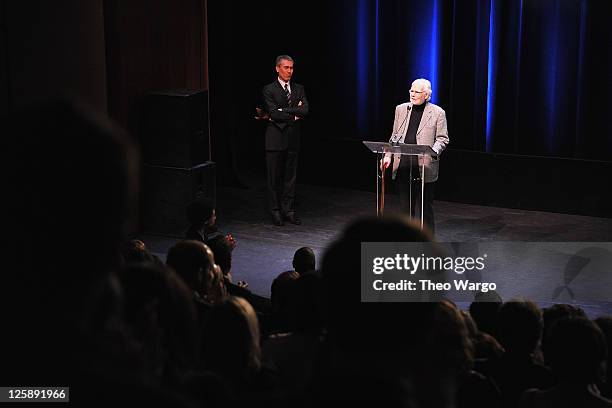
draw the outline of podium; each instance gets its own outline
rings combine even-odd
[[[437,157],[438,155],[430,146],[426,145],[364,141],[364,145],[371,151],[376,154],[380,154],[381,161],[386,154],[408,156],[413,156],[417,158],[421,156],[426,156]],[[380,170],[380,161],[377,155],[376,166],[376,182],[377,204],[376,208],[377,216],[382,216],[384,209],[385,181],[384,177],[385,169]],[[423,229],[423,217],[425,177],[425,161],[421,159],[421,183],[421,206],[420,221],[421,229]],[[410,177],[411,195],[412,189],[413,177]],[[412,197],[410,200],[410,206],[412,206]],[[412,217],[412,208],[410,208],[410,214]]]

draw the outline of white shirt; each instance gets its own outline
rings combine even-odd
[[[291,86],[289,82],[286,82],[281,79],[279,76],[278,81],[283,89],[284,91],[285,87],[285,83],[286,84],[288,85],[289,93],[291,93]]]

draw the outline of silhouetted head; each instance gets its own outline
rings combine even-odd
[[[232,265],[232,252],[233,248],[229,240],[224,235],[219,235],[209,240],[207,243],[214,255],[215,262],[221,269],[224,275],[228,275],[231,271]]]
[[[404,347],[414,339],[408,333],[424,322],[420,319],[426,315],[425,309],[432,309],[427,303],[413,304],[404,302],[394,303],[362,303],[360,298],[361,290],[361,242],[429,242],[431,237],[407,220],[396,218],[366,218],[355,221],[347,227],[338,240],[328,247],[324,255],[321,270],[322,308],[326,322],[329,338],[340,347],[361,350],[365,347],[372,350],[393,350],[397,347]],[[422,309],[422,314],[413,312]]]
[[[605,382],[612,383],[610,380],[612,377],[612,342],[612,316],[602,316],[595,319],[595,322],[601,330],[604,335],[606,341],[608,353],[607,367],[606,374],[609,379]]]
[[[542,313],[543,315],[544,328],[545,332],[558,320],[568,318],[588,318],[584,310],[577,306],[568,304],[555,304],[551,306],[544,309]]]
[[[291,287],[290,296],[288,300],[290,320],[289,325],[292,331],[301,332],[319,333],[323,327],[323,319],[318,301],[320,294],[320,278],[318,274],[312,273],[306,273],[294,281]]]
[[[249,374],[259,371],[261,367],[261,355],[259,325],[256,313],[251,305],[245,300],[239,297],[230,297],[220,303],[213,305],[206,326],[203,340],[202,359],[204,368],[220,374],[235,385],[239,382],[245,380]]]
[[[294,270],[300,274],[315,270],[315,265],[316,261],[314,252],[311,248],[307,247],[300,247],[295,253],[293,259],[293,266]]]
[[[543,320],[542,351],[543,351],[545,362],[548,364],[547,360],[548,356],[547,349],[549,346],[548,341],[550,337],[549,334],[550,329],[558,320],[580,318],[587,318],[587,316],[583,309],[575,305],[563,304],[555,304],[542,310]]]
[[[216,222],[216,212],[214,204],[212,200],[205,198],[200,198],[193,201],[187,205],[186,212],[188,222],[193,226],[205,226],[203,225],[213,226]]]
[[[155,263],[138,263],[129,265],[121,276],[121,281],[125,296],[125,317],[137,341],[142,345],[140,349],[143,357],[151,371],[171,368],[180,372],[194,367],[196,360],[197,344],[196,313],[189,288],[175,272]]]
[[[2,224],[9,241],[5,249],[9,263],[15,265],[5,271],[0,298],[11,305],[10,312],[3,321],[12,330],[3,337],[14,361],[2,358],[6,371],[17,377],[16,369],[29,373],[50,371],[56,382],[62,372],[67,373],[77,366],[83,366],[83,355],[91,355],[87,344],[100,338],[98,330],[107,326],[120,300],[120,290],[112,272],[120,267],[120,248],[134,224],[136,204],[139,157],[127,134],[107,119],[71,101],[57,100],[28,108],[0,121],[5,166],[3,192],[6,222]]]
[[[472,341],[474,350],[474,359],[484,359],[500,357],[503,353],[503,349],[497,340],[492,336],[485,332],[480,331],[470,313],[462,311],[462,315],[467,327],[470,339]]]
[[[543,326],[542,315],[541,311],[535,303],[528,300],[517,299],[504,303],[500,308],[498,314],[498,339],[506,351],[518,354],[528,355],[534,352],[541,338]]]
[[[121,253],[124,263],[128,264],[139,263],[155,263],[158,261],[154,255],[148,250],[144,242],[140,240],[136,239],[131,239],[122,245]]]
[[[353,222],[325,252],[321,267],[322,308],[327,329],[326,342],[333,363],[325,367],[325,371],[343,378],[357,367],[362,369],[356,376],[368,373],[387,384],[400,379],[411,378],[418,398],[424,401],[423,406],[442,406],[454,398],[453,384],[457,371],[463,369],[468,361],[466,350],[467,330],[459,314],[450,303],[442,304],[431,294],[425,293],[417,299],[410,297],[391,302],[362,302],[362,243],[373,242],[400,243],[427,243],[419,246],[418,253],[406,254],[418,257],[422,255],[421,249],[440,255],[429,234],[420,230],[419,226],[409,220],[398,218],[365,218]],[[358,390],[365,394],[369,394],[372,390]],[[436,279],[434,270],[428,277]],[[392,277],[400,277],[402,272]]]
[[[108,120],[71,101],[62,100],[51,102],[16,113],[8,122],[8,131],[4,133],[4,151],[8,159],[8,185],[3,186],[7,212],[18,228],[4,231],[15,242],[18,252],[13,254],[18,262],[23,278],[32,278],[30,284],[46,288],[72,286],[88,286],[117,265],[119,250],[134,222],[136,205],[139,158],[126,133]],[[83,261],[91,265],[86,269],[82,268]]]
[[[291,297],[293,296],[294,287],[296,282],[301,276],[295,271],[287,271],[280,274],[273,281],[271,287],[271,295],[270,299],[273,313],[282,325],[286,325],[289,318]]]
[[[495,327],[497,323],[497,313],[503,302],[501,297],[495,289],[487,292],[477,292],[474,296],[474,301],[470,304],[469,309],[470,314],[480,331],[493,335],[495,335]]]
[[[209,247],[201,242],[193,240],[185,240],[179,242],[169,249],[166,262],[169,267],[171,267],[180,276],[190,289],[204,296],[212,285],[214,276],[213,268],[215,264],[213,254]]]
[[[458,307],[448,300],[444,300],[436,304],[436,307],[431,324],[431,328],[427,333],[427,337],[423,343],[429,351],[428,356],[425,360],[427,364],[431,364],[439,370],[443,370],[452,373],[453,376],[458,374],[471,368],[472,363],[474,356],[474,351],[473,344],[469,336],[469,330],[462,314]]]
[[[565,318],[557,321],[551,327],[547,344],[547,361],[556,376],[563,382],[586,384],[596,383],[603,380],[607,355],[607,347],[603,333],[596,324],[585,318],[577,318],[569,319]]]

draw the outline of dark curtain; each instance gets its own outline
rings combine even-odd
[[[435,0],[430,2],[386,1],[356,1],[357,7],[341,21],[345,34],[337,48],[344,51],[340,61],[355,62],[353,72],[342,82],[348,95],[353,88],[357,102],[355,110],[347,109],[345,118],[357,117],[356,133],[361,138],[379,135],[386,137],[394,104],[407,100],[407,91],[413,78],[424,77],[430,79],[434,87],[433,101],[447,110],[453,147],[490,152],[609,160],[612,143],[612,134],[607,116],[610,111],[609,95],[612,90],[610,57],[612,53],[609,25],[611,14],[605,0],[487,0],[465,1]]]
[[[390,133],[395,105],[407,100],[412,80],[421,77],[431,79],[434,88],[433,101],[447,110],[451,147],[484,152],[607,160],[612,149],[612,134],[609,122],[612,63],[609,23],[612,18],[607,0],[434,0],[430,1],[376,0],[313,1],[300,3],[268,2],[263,5],[229,1],[209,4],[210,66],[211,96],[222,104],[213,127],[232,147],[236,160],[248,163],[261,144],[263,131],[251,118],[262,86],[275,78],[273,63],[275,55],[289,52],[296,60],[296,80],[306,85],[311,107],[311,115],[307,123],[308,143],[326,148],[325,141],[387,140]]]

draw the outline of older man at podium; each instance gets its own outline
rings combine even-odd
[[[442,108],[430,102],[432,91],[430,81],[425,79],[416,79],[412,84],[410,91],[410,101],[396,106],[392,137],[390,141],[408,144],[428,145],[439,155],[446,147],[449,142],[445,112]],[[435,230],[433,203],[435,181],[438,179],[439,163],[439,158],[430,156],[402,156],[398,154],[388,154],[383,158],[382,165],[383,169],[389,167],[393,160],[392,173],[392,178],[398,180],[401,210],[412,217],[420,218],[422,213],[424,223],[434,234]],[[423,178],[424,182],[423,198],[421,196],[421,190]],[[421,202],[423,206],[421,211]]]

